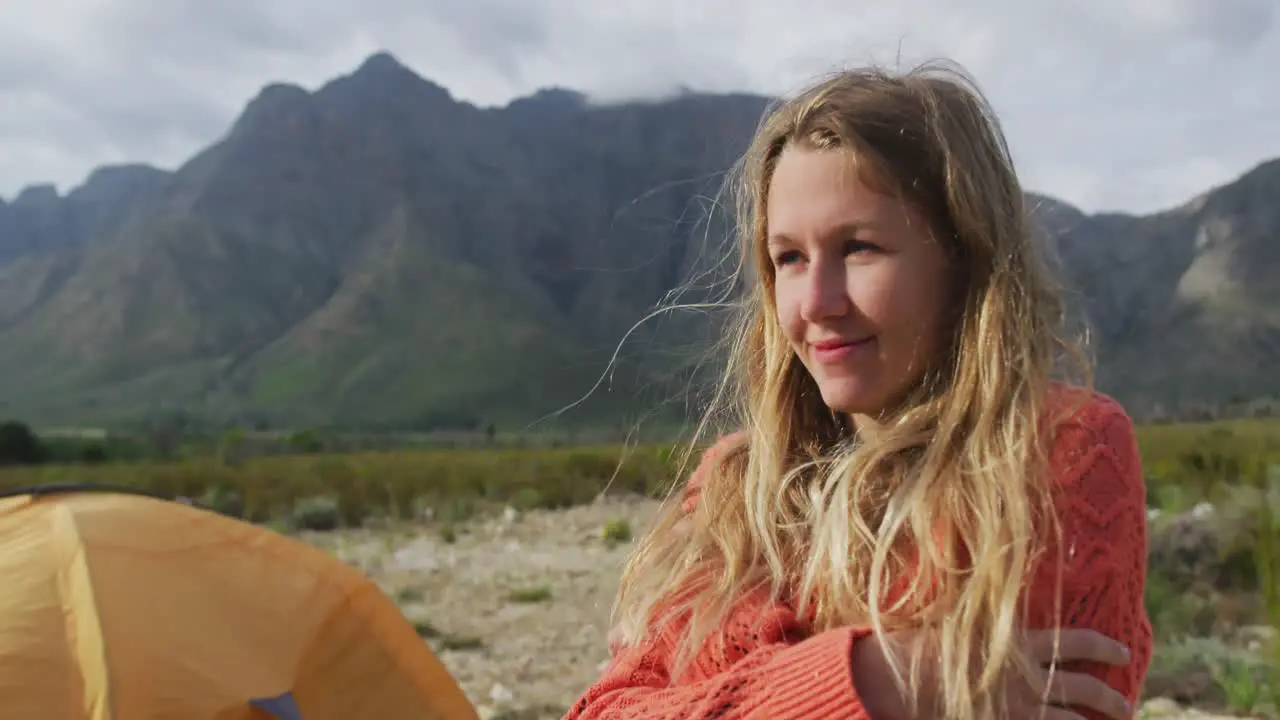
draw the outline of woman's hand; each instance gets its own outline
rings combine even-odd
[[[1024,649],[1039,668],[1032,678],[1010,677],[1003,688],[1011,717],[1035,717],[1047,720],[1084,720],[1083,716],[1067,708],[1074,707],[1091,709],[1118,720],[1126,720],[1132,716],[1132,709],[1123,695],[1092,675],[1058,669],[1051,671],[1047,666],[1054,663],[1054,630],[1038,630],[1024,633]],[[901,697],[879,640],[872,634],[857,642],[852,652],[853,674],[856,688],[869,714],[876,720],[914,720],[908,716],[908,703]],[[1081,629],[1063,629],[1059,633],[1056,664],[1075,662],[1095,662],[1111,665],[1126,665],[1129,661],[1129,651],[1120,643],[1093,630]],[[888,648],[905,668],[906,652],[912,641],[910,631],[888,635]],[[925,667],[923,689],[941,689],[932,678],[936,669]],[[918,698],[917,708],[938,707],[933,696]]]

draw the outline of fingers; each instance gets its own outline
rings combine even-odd
[[[1128,720],[1132,712],[1126,698],[1120,693],[1101,680],[1088,674],[1057,671],[1052,673],[1053,677],[1049,684],[1048,701],[1059,705],[1088,708],[1118,720]]]
[[[1098,678],[1085,673],[1064,671],[1059,668],[1052,671],[1043,670],[1034,682],[1040,707],[1031,714],[1050,720],[1085,720],[1072,707],[1093,710],[1117,720],[1128,720],[1133,714],[1125,696]],[[1084,661],[1112,665],[1126,665],[1130,662],[1129,651],[1122,643],[1091,629],[1070,628],[1032,631],[1026,634],[1027,650],[1038,664],[1045,665]]]
[[[1027,634],[1028,649],[1035,660],[1041,664],[1048,664],[1053,662],[1090,661],[1111,665],[1127,665],[1130,660],[1129,651],[1123,644],[1094,630],[1071,628],[1072,629],[1034,631]],[[1055,633],[1058,646],[1056,656],[1054,651]]]

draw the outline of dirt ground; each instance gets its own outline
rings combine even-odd
[[[658,506],[655,502],[609,499],[596,504],[559,511],[537,511],[480,519],[458,528],[454,542],[446,542],[433,524],[302,535],[308,541],[365,570],[403,609],[407,617],[415,623],[484,718],[535,720],[560,718],[577,696],[594,681],[608,655],[606,639],[610,609],[630,543],[610,544],[602,538],[605,524],[625,518],[638,536]],[[1161,700],[1146,704],[1141,717],[1209,718]]]

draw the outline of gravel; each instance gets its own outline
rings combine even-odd
[[[513,720],[557,719],[596,678],[608,657],[606,635],[613,596],[631,544],[606,542],[603,528],[612,521],[627,520],[638,537],[658,505],[650,501],[608,498],[594,504],[556,511],[513,512],[485,518],[457,527],[456,540],[447,543],[432,523],[404,527],[303,534],[302,538],[365,570],[399,604],[476,706],[482,718]],[[1138,717],[1214,720],[1214,716],[1180,708],[1165,699],[1147,701]]]

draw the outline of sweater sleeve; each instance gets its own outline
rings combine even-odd
[[[1091,663],[1070,663],[1062,669],[1093,674],[1126,696],[1132,707],[1136,708],[1152,655],[1152,628],[1144,605],[1147,547],[1145,489],[1133,423],[1119,405],[1106,396],[1097,396],[1058,431],[1051,459],[1058,496],[1057,502],[1063,545],[1063,565],[1055,561],[1059,554],[1052,551],[1035,581],[1032,605],[1038,616],[1034,620],[1040,627],[1091,628],[1124,644],[1131,652],[1131,662],[1124,667]],[[1055,593],[1060,579],[1055,570],[1061,566],[1061,606],[1055,609]],[[1102,713],[1082,708],[1075,710],[1086,718],[1103,719]]]
[[[853,720],[870,720],[855,690],[851,668],[853,643],[871,631],[863,628],[841,628],[820,633],[797,642],[787,641],[788,630],[798,624],[790,608],[778,606],[762,609],[764,621],[756,626],[768,636],[754,635],[731,640],[747,652],[734,663],[715,668],[692,681],[672,681],[669,660],[673,651],[674,628],[642,646],[618,648],[603,674],[572,706],[563,720],[679,720],[771,718],[798,720],[814,720],[837,717]],[[681,500],[684,511],[691,512],[699,500],[702,484],[713,462],[742,439],[739,433],[727,435],[705,451],[698,466],[688,480]]]
[[[868,630],[843,628],[820,633],[797,643],[776,642],[756,647],[726,670],[694,682],[672,685],[666,662],[671,646],[661,641],[638,648],[619,651],[601,677],[571,708],[564,720],[736,720],[753,719],[824,720],[837,717],[852,720],[871,720],[854,689],[851,667],[852,644]]]

